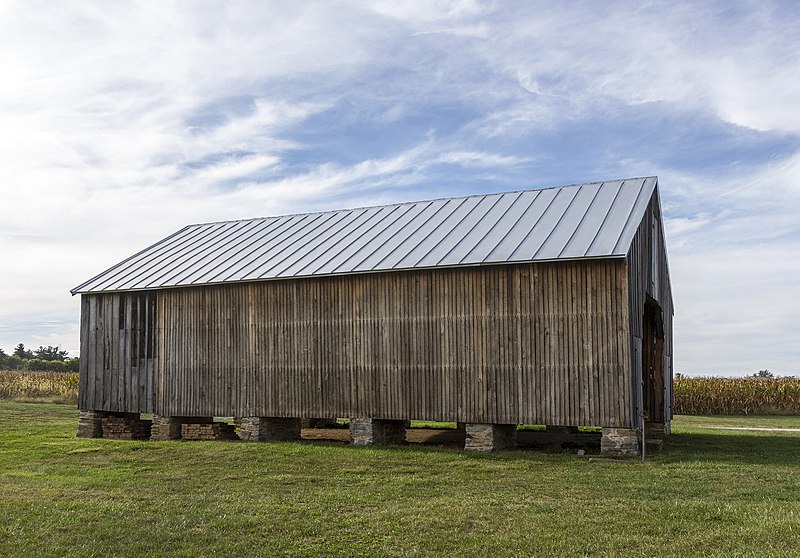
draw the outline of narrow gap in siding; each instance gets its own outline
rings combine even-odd
[[[581,375],[583,379],[581,414],[581,426],[589,423],[593,405],[592,395],[593,391],[592,381],[593,365],[593,353],[591,317],[593,300],[592,279],[596,267],[594,263],[580,263],[581,291],[584,295],[579,324],[581,329],[581,360],[582,368]]]
[[[465,274],[450,272],[449,277],[454,304],[453,309],[452,329],[453,335],[453,376],[456,389],[457,414],[459,422],[465,422],[468,416],[469,386],[469,378],[467,372],[463,367],[463,355],[468,346],[467,329],[463,320],[466,302]]]
[[[132,332],[131,313],[131,304],[135,294],[131,293],[122,293],[120,300],[120,331],[121,359],[123,364],[126,387],[126,395],[124,407],[132,412],[141,412],[139,397],[139,382],[146,365],[146,361],[140,358],[131,345]],[[146,335],[150,333],[148,327],[150,317],[148,312],[148,320],[145,325],[146,329]],[[144,293],[142,296],[147,300],[149,293]]]
[[[424,327],[423,320],[425,304],[425,281],[424,272],[414,274],[415,295],[412,316],[412,327],[415,351],[412,357],[414,372],[414,399],[416,403],[412,418],[419,420],[427,419],[429,393],[426,393],[426,372],[423,365],[425,348],[424,339]]]
[[[561,338],[560,357],[563,364],[563,373],[559,379],[561,384],[560,392],[562,396],[560,400],[560,424],[565,425],[569,424],[571,402],[573,387],[571,350],[572,352],[571,318],[573,302],[572,289],[571,264],[567,263],[561,268],[563,280],[561,292],[561,301],[560,305],[562,310],[559,321],[561,329],[560,340]]]
[[[571,425],[574,412],[574,404],[578,378],[575,373],[575,338],[574,334],[575,296],[575,289],[574,266],[572,262],[565,262],[566,296],[564,302],[566,307],[562,320],[565,329],[564,342],[564,356],[567,367],[567,372],[564,376],[565,389],[564,406],[562,410],[562,420],[564,425]]]
[[[596,314],[596,281],[599,265],[593,264],[587,267],[586,277],[587,301],[587,314],[585,319],[586,337],[588,345],[587,358],[588,407],[584,423],[584,425],[588,425],[593,424],[596,412],[596,398],[597,396],[595,374],[597,357],[597,345],[595,342],[595,329],[594,318]]]
[[[554,388],[555,378],[555,368],[557,364],[554,357],[555,350],[554,349],[557,338],[557,333],[555,319],[553,273],[553,264],[547,264],[545,269],[546,275],[545,289],[544,293],[545,297],[547,328],[548,334],[545,342],[546,344],[545,372],[546,376],[547,424],[556,424],[557,420],[557,409],[555,403],[555,392]]]
[[[624,374],[627,360],[623,358],[624,353],[620,341],[621,313],[619,308],[624,308],[627,304],[622,298],[620,279],[618,271],[615,267],[612,271],[613,285],[613,314],[614,322],[612,330],[615,369],[614,378],[614,392],[617,396],[614,400],[614,415],[617,420],[617,425],[626,424],[626,416],[625,407],[629,405],[631,401],[628,397],[631,380],[631,374]]]
[[[569,262],[569,281],[570,295],[568,300],[569,306],[568,318],[569,338],[569,355],[570,363],[569,386],[569,404],[567,418],[567,422],[570,426],[576,424],[578,415],[579,399],[581,387],[581,382],[578,355],[580,340],[577,328],[576,318],[578,313],[579,291],[579,286],[577,282],[577,265],[573,262]]]
[[[554,279],[554,264],[547,264],[547,271],[546,295],[547,303],[547,315],[549,335],[547,341],[547,391],[548,395],[547,399],[549,408],[548,413],[548,424],[558,424],[558,408],[556,404],[556,399],[557,395],[556,388],[557,369],[558,363],[556,356],[558,337],[558,333],[556,316],[557,314],[555,305],[556,301]]]
[[[608,426],[609,395],[608,388],[609,364],[611,360],[611,354],[609,345],[608,330],[610,326],[609,315],[610,306],[609,295],[610,283],[608,279],[609,266],[607,262],[603,262],[600,282],[598,286],[598,294],[601,305],[599,312],[598,328],[597,329],[601,353],[601,365],[599,373],[599,383],[598,387],[600,408],[599,417],[600,426]]]
[[[466,356],[472,349],[472,337],[471,324],[469,320],[469,312],[471,312],[472,299],[470,273],[466,272],[457,277],[452,278],[459,292],[458,303],[458,314],[457,323],[462,341],[457,352],[458,364],[458,372],[461,379],[460,388],[461,404],[461,411],[464,421],[474,422],[473,401],[473,385],[475,374],[474,367],[469,366]]]
[[[496,293],[493,275],[490,268],[482,267],[479,272],[482,284],[481,292],[483,298],[481,324],[481,339],[484,376],[484,380],[482,393],[483,411],[484,415],[490,423],[496,423],[495,411],[493,403],[496,396],[497,387],[494,348],[493,343],[494,337],[497,333],[496,329],[490,331],[496,324],[495,318],[497,310],[494,306]]]
[[[539,291],[541,283],[537,274],[539,269],[529,264],[521,266],[520,283],[520,302],[521,306],[520,329],[520,348],[522,353],[521,370],[522,375],[521,410],[525,414],[519,419],[522,424],[534,423],[534,416],[541,414],[543,406],[541,402],[541,388],[540,365],[542,353],[540,349],[540,345],[544,337],[539,315],[541,310],[540,295]]]
[[[476,401],[477,407],[476,411],[482,420],[486,420],[485,398],[485,394],[487,390],[487,376],[485,356],[485,347],[483,341],[483,321],[485,318],[485,278],[477,269],[472,273],[475,277],[475,283],[476,289],[474,302],[476,311],[474,317],[475,349],[475,361],[479,376],[479,380],[476,385]]]

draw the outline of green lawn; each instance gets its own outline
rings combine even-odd
[[[223,442],[131,442],[75,439],[77,412],[69,406],[0,402],[0,556],[593,556],[794,556],[800,554],[800,434],[699,429],[707,421],[717,425],[722,418],[680,417],[663,453],[647,463],[590,462],[575,455],[515,452],[496,455],[467,455],[451,450],[408,448],[372,449],[320,443],[255,444]],[[735,418],[739,425],[798,427],[800,419],[751,418]]]
[[[721,426],[734,427],[780,428],[800,429],[800,416],[739,416],[719,415],[717,416],[679,416],[672,424],[682,429],[697,427]]]

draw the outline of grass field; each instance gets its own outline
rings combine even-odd
[[[573,455],[514,452],[488,456],[436,449],[404,448],[374,449],[322,443],[136,442],[75,439],[77,412],[70,406],[0,402],[0,556],[675,556],[796,556],[800,549],[800,433],[701,430],[708,418],[679,417],[664,452],[648,463],[591,462]],[[713,417],[712,424],[800,427],[800,419]]]

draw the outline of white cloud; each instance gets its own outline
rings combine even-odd
[[[0,279],[0,348],[20,342],[58,344],[77,351],[77,303],[66,290],[125,256],[188,223],[399,201],[463,192],[446,190],[452,177],[471,177],[479,188],[514,189],[556,175],[576,180],[660,174],[677,307],[677,365],[684,371],[798,370],[798,353],[790,330],[796,313],[800,154],[791,151],[732,170],[713,160],[682,169],[640,154],[619,154],[561,136],[565,123],[593,123],[598,113],[612,118],[650,103],[677,114],[695,114],[764,132],[800,137],[800,57],[796,53],[798,12],[782,4],[715,4],[562,4],[422,0],[415,2],[262,2],[0,3],[0,249],[4,263]],[[545,133],[561,142],[558,158],[537,153],[525,143]],[[660,129],[622,131],[646,145]],[[361,128],[385,132],[375,141]],[[692,129],[672,143],[691,142]],[[569,166],[581,159],[588,162],[580,171]]]
[[[761,130],[777,130],[800,133],[800,114],[794,108],[800,95],[800,59],[796,47],[798,16],[775,4],[740,5],[738,17],[727,3],[648,3],[634,10],[627,4],[607,4],[601,9],[591,3],[553,5],[544,10],[527,4],[490,29],[491,41],[476,43],[474,53],[518,83],[522,89],[537,97],[513,99],[512,105],[526,109],[531,106],[548,106],[550,102],[542,97],[555,97],[565,101],[557,111],[549,111],[549,117],[556,120],[582,116],[603,106],[604,99],[615,99],[629,105],[657,102],[680,103],[683,109],[708,109],[728,122]],[[500,114],[515,111],[507,107]]]
[[[503,167],[507,168],[519,165],[525,162],[529,162],[531,158],[522,158],[514,156],[504,156],[496,154],[471,151],[452,151],[444,153],[438,157],[437,162],[448,164],[453,164],[469,168],[498,168]]]
[[[404,2],[398,2],[390,0],[378,0],[371,3],[371,8],[377,13],[417,25],[422,24],[446,22],[456,22],[481,15],[491,11],[491,4],[486,3],[475,0],[411,0]]]
[[[800,155],[795,155],[782,163],[745,174],[676,178],[675,183],[664,183],[662,192],[666,207],[685,212],[696,211],[692,216],[666,220],[672,280],[676,303],[676,370],[697,374],[754,372],[765,368],[782,374],[797,373],[800,354],[794,324],[800,308],[800,246],[800,194],[792,178],[799,169]]]

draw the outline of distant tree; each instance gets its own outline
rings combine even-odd
[[[48,361],[57,361],[61,362],[66,360],[68,355],[68,351],[60,351],[58,346],[49,346],[45,347],[41,346],[33,352],[33,357],[37,359]]]
[[[759,370],[758,373],[754,374],[753,375],[754,378],[768,378],[766,379],[774,378],[774,374],[772,373],[767,369],[763,370]]]
[[[79,359],[74,358],[72,359],[67,359],[64,361],[59,361],[35,359],[30,359],[23,362],[21,366],[21,369],[32,371],[65,372],[79,372]]]
[[[26,350],[23,343],[19,343],[14,350],[13,355],[18,357],[22,359],[32,359],[34,356],[32,351]]]
[[[0,358],[4,357],[8,356],[7,355],[3,349],[1,347],[0,350]]]
[[[3,354],[5,355],[0,356],[0,370],[17,370],[22,369],[24,363],[28,361],[20,358],[15,355],[7,355]]]

